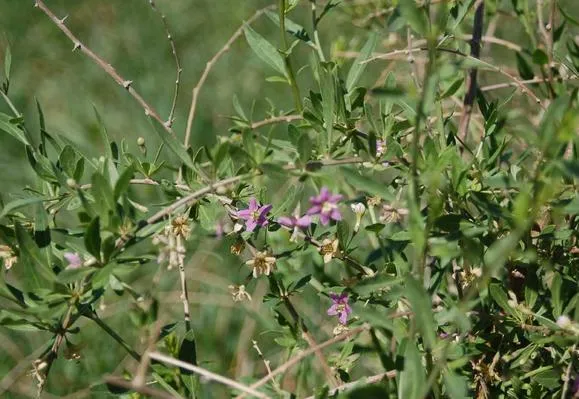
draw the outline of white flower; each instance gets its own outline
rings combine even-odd
[[[2,258],[3,259],[6,270],[8,270],[17,262],[18,258],[10,247],[5,245],[0,245],[0,258]]]
[[[559,316],[556,322],[556,323],[560,328],[565,329],[569,328],[572,324],[570,318],[565,315],[560,315],[562,316]]]
[[[253,259],[247,261],[246,264],[253,268],[253,275],[256,279],[260,274],[269,275],[275,264],[277,258],[270,256],[268,256],[267,252],[256,252]]]
[[[355,233],[359,230],[362,218],[366,210],[365,204],[361,203],[355,203],[350,205],[353,212],[355,213],[356,217],[356,223],[354,229]]]
[[[328,239],[324,239],[321,244],[319,248],[319,252],[323,257],[324,263],[328,263],[335,257],[339,256],[339,240],[337,239],[332,240]]]

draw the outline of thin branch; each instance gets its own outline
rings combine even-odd
[[[189,332],[191,329],[191,320],[189,304],[189,299],[187,285],[185,270],[184,265],[184,259],[182,258],[179,263],[179,271],[181,287],[181,298],[183,305],[185,328],[186,332]],[[179,235],[177,237],[177,248],[183,247],[181,240],[183,240],[183,236]]]
[[[459,122],[458,135],[464,143],[466,141],[467,135],[473,109],[474,102],[477,92],[477,67],[472,67],[467,76],[466,83],[467,88],[463,103],[463,113]],[[476,9],[475,14],[472,39],[470,43],[471,51],[471,57],[478,59],[480,56],[480,43],[483,29],[484,9],[484,0],[478,0],[475,4]]]
[[[517,86],[519,85],[516,83],[512,83],[509,82],[505,83],[501,83],[490,85],[484,86],[479,89],[482,91],[488,91],[505,88]],[[525,85],[545,82],[547,80],[544,78],[535,78],[529,80],[519,81],[519,83]],[[560,80],[575,80],[579,79],[579,76],[572,76],[565,79]]]
[[[504,70],[503,68],[495,66],[489,63],[453,49],[436,47],[436,51],[446,52],[460,56],[466,59],[472,60],[490,70],[500,74],[506,77],[510,80],[514,82],[516,86],[520,89],[522,93],[530,97],[540,106],[544,109],[546,108],[540,99],[530,90],[524,86],[519,79]],[[391,52],[374,56],[362,62],[365,63],[381,59],[386,59],[393,54]],[[428,48],[424,47],[411,49],[413,52],[420,51],[428,51]],[[408,50],[398,50],[398,52],[403,52]]]
[[[234,41],[242,35],[244,27],[251,24],[261,16],[267,10],[273,8],[270,6],[259,10],[243,24],[237,29],[221,49],[208,61],[202,74],[197,84],[193,89],[192,94],[192,100],[187,121],[184,142],[185,147],[188,147],[190,141],[193,122],[195,117],[199,93],[205,82],[211,70],[216,63],[230,48]]]
[[[304,118],[300,115],[284,115],[286,116],[281,116],[271,117],[271,118],[260,121],[254,122],[250,125],[251,129],[257,129],[264,126],[272,124],[281,123],[286,122],[284,123],[289,123],[296,120],[300,120]]]
[[[104,381],[108,384],[114,385],[123,388],[129,389],[142,394],[156,398],[163,399],[174,399],[174,396],[159,390],[154,389],[142,384],[136,384],[132,381],[119,377],[113,376],[105,376]]]
[[[303,359],[319,350],[356,335],[364,331],[369,330],[370,326],[366,324],[364,325],[336,336],[320,344],[313,348],[310,348],[300,353],[278,367],[266,376],[251,385],[249,388],[256,389],[264,385],[270,380],[280,374],[283,373],[297,364]],[[243,394],[236,397],[236,399],[241,399],[246,396]]]
[[[129,93],[141,106],[145,110],[145,114],[156,120],[169,134],[174,134],[170,126],[165,123],[158,114],[143,98],[132,86],[132,81],[124,79],[114,68],[81,42],[68,28],[64,23],[65,18],[60,19],[45,5],[43,0],[35,0],[35,6],[44,12],[54,23],[73,43],[73,50],[79,50],[87,56],[109,75],[117,84],[126,89]]]
[[[157,352],[153,352],[149,353],[150,358],[151,358],[170,365],[186,369],[202,376],[207,379],[215,381],[248,394],[264,399],[269,399],[269,396],[258,391],[253,388],[244,385],[231,379],[194,365],[173,358]]]
[[[170,127],[172,127],[174,120],[174,115],[179,92],[180,83],[180,79],[182,71],[174,40],[169,28],[165,15],[161,12],[157,8],[154,0],[149,0],[150,5],[154,12],[158,13],[160,15],[165,31],[167,38],[169,42],[176,67],[176,75],[175,86],[171,109],[167,120],[165,123]]]
[[[385,372],[375,375],[359,379],[359,380],[343,384],[329,391],[328,394],[330,397],[338,393],[346,391],[359,386],[374,384],[379,382],[386,378],[389,379],[395,378],[397,373],[395,369],[391,371]],[[310,396],[305,399],[315,399],[315,396]]]

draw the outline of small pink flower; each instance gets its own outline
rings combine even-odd
[[[258,226],[265,226],[269,223],[267,219],[267,215],[272,208],[272,205],[270,204],[260,206],[255,198],[252,197],[249,202],[249,206],[247,209],[241,210],[236,213],[237,218],[245,220],[246,231],[251,232]]]
[[[300,216],[299,205],[292,216],[283,216],[278,218],[278,223],[288,228],[292,229],[292,235],[289,241],[297,242],[298,236],[301,229],[307,229],[310,225],[312,221],[309,215]]]
[[[67,262],[69,263],[66,269],[76,269],[80,268],[83,264],[82,258],[77,254],[79,253],[73,253],[67,252],[63,254],[63,255]]]
[[[338,221],[342,219],[341,214],[338,208],[338,202],[343,198],[342,195],[330,193],[327,187],[322,187],[318,196],[312,197],[310,199],[312,206],[307,212],[308,215],[319,215],[320,221],[323,225],[329,224],[330,220],[334,220]]]
[[[329,295],[332,301],[332,305],[327,311],[328,316],[338,316],[340,324],[345,325],[347,322],[348,317],[352,310],[348,303],[349,298],[347,293],[338,294],[330,293]]]

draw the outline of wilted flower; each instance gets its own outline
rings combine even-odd
[[[382,212],[380,216],[380,221],[387,223],[397,223],[401,221],[404,217],[408,215],[409,211],[405,208],[396,208],[388,204],[384,204],[382,208]]]
[[[175,267],[181,267],[184,262],[186,251],[183,240],[188,234],[187,229],[183,223],[180,220],[176,226],[175,224],[167,225],[162,232],[155,235],[152,241],[154,245],[160,246],[159,253],[157,261],[160,264],[168,260],[168,268],[169,270]]]
[[[244,249],[245,247],[245,241],[242,239],[238,239],[235,243],[231,245],[230,250],[231,253],[235,255],[240,255]]]
[[[223,238],[223,236],[229,233],[232,229],[231,223],[226,220],[221,220],[217,222],[215,226],[215,230],[216,238],[219,239]]]
[[[342,195],[330,193],[327,187],[322,187],[318,196],[312,197],[310,199],[312,206],[307,212],[308,215],[319,215],[320,221],[323,225],[328,225],[331,219],[338,221],[342,219],[341,214],[338,208],[338,202],[343,198]]]
[[[369,207],[375,206],[379,205],[382,201],[382,199],[381,198],[377,196],[372,196],[374,197],[368,197],[367,199],[367,203]]]
[[[339,254],[339,240],[337,239],[329,240],[331,239],[324,239],[321,244],[319,248],[319,252],[323,257],[325,263],[329,263],[333,257],[337,257]]]
[[[352,310],[348,303],[349,298],[347,293],[338,294],[330,293],[329,295],[332,301],[331,307],[327,310],[327,314],[331,316],[338,316],[339,322],[343,325],[347,324],[348,317]]]
[[[237,285],[229,285],[228,287],[232,296],[234,302],[240,302],[246,300],[251,301],[252,299],[250,294],[245,290],[245,286],[243,285],[235,286]]]
[[[352,210],[355,213],[356,217],[356,223],[354,229],[356,233],[359,229],[361,222],[363,216],[366,210],[365,204],[361,203],[355,203],[350,205]]]
[[[66,269],[76,269],[80,268],[83,264],[83,263],[82,259],[78,253],[75,253],[67,252],[63,254],[64,259],[65,258],[68,263]]]
[[[7,270],[11,269],[13,265],[17,262],[18,259],[16,255],[13,251],[11,247],[4,245],[0,245],[0,258],[2,258],[4,262],[5,267]]]
[[[267,215],[272,208],[272,205],[270,204],[260,206],[255,198],[252,197],[249,202],[249,208],[236,212],[236,216],[240,219],[245,220],[245,224],[247,232],[251,232],[258,226],[265,226],[268,224]]]
[[[256,279],[260,274],[269,275],[276,261],[276,258],[272,256],[268,256],[267,252],[263,251],[264,252],[257,252],[254,254],[254,258],[246,262],[247,265],[253,268],[253,275]]]
[[[300,231],[300,229],[305,229],[309,227],[312,221],[309,215],[300,216],[299,205],[294,212],[294,215],[288,217],[284,216],[278,218],[278,223],[288,228],[293,229],[290,241],[296,242]]]
[[[172,227],[172,233],[176,236],[180,236],[186,239],[188,238],[191,231],[189,224],[187,215],[179,215],[173,219],[171,223]]]

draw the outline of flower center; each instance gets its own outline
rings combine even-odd
[[[332,211],[333,209],[337,208],[336,204],[331,203],[329,202],[325,202],[322,207],[322,213],[328,213]]]
[[[252,212],[251,216],[253,220],[258,220],[260,216],[260,214],[258,210],[257,210],[253,212]]]

